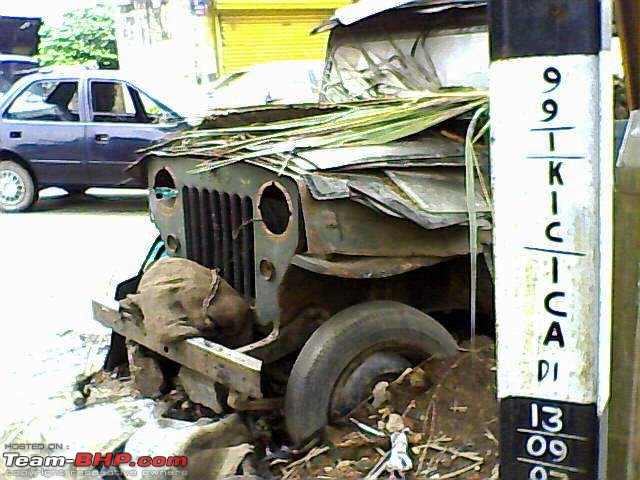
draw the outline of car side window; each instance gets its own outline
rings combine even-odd
[[[146,123],[158,124],[175,122],[178,120],[177,115],[140,90],[134,90],[135,94],[137,94],[139,98],[145,113]]]
[[[94,122],[140,123],[140,112],[137,110],[128,88],[122,82],[102,81],[91,81],[91,96],[92,118]]]
[[[4,115],[7,119],[32,121],[75,122],[79,121],[78,98],[78,81],[55,81],[36,81],[20,94],[13,102]]]

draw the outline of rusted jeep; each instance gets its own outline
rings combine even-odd
[[[451,355],[457,351],[456,337],[467,335],[470,289],[469,220],[465,191],[465,159],[464,136],[469,118],[457,118],[441,128],[391,145],[320,150],[304,159],[309,163],[302,174],[278,171],[263,164],[241,162],[204,173],[191,173],[201,159],[188,154],[166,157],[159,148],[147,155],[139,166],[148,179],[150,211],[169,256],[189,259],[217,272],[251,305],[251,339],[233,347],[197,337],[167,345],[105,305],[94,303],[95,318],[122,336],[178,364],[183,386],[193,400],[215,409],[256,409],[283,395],[287,429],[293,443],[300,444],[329,422],[346,414],[369,395],[376,382],[395,376],[426,357]],[[331,29],[323,91],[324,100],[361,99],[399,87],[392,82],[396,68],[413,70],[404,75],[419,89],[436,80],[443,86],[487,86],[488,44],[482,1],[414,1],[386,11],[367,10],[357,4],[342,11],[319,29]],[[479,328],[492,326],[492,284],[487,261],[490,239],[489,208],[483,195],[477,194],[479,274],[477,279]],[[266,108],[221,115],[209,120],[208,129],[290,116],[288,108]],[[358,67],[363,55],[387,66],[373,77],[376,92],[363,87],[356,77],[371,71],[369,66]],[[121,285],[119,297],[136,290],[139,277]],[[295,111],[313,110],[309,105]]]

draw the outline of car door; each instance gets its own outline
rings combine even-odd
[[[79,100],[81,87],[77,79],[41,79],[30,83],[11,101],[2,113],[0,144],[24,158],[32,165],[40,186],[86,185],[87,177],[86,166],[84,162],[85,148],[85,126],[82,121]]]
[[[138,157],[137,150],[147,146],[153,142],[182,127],[179,116],[158,102],[126,82],[114,80],[92,79],[89,83],[89,97],[90,121],[87,125],[88,160],[88,169],[91,184],[97,186],[124,186],[139,187],[145,185],[129,177],[126,170]]]

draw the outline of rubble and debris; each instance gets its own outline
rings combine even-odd
[[[324,478],[331,479],[400,478],[401,469],[392,467],[411,465],[404,478],[476,480],[498,478],[498,407],[495,392],[495,358],[493,340],[480,336],[472,342],[463,344],[463,351],[456,357],[439,360],[431,359],[412,369],[408,369],[387,387],[389,399],[381,405],[372,406],[373,396],[355,410],[342,426],[325,428],[324,444],[316,448],[311,457],[287,466],[288,479]],[[282,464],[272,464],[277,474],[283,474]],[[383,429],[371,427],[371,422],[382,423]]]
[[[383,439],[386,435],[380,430],[374,428],[368,425],[353,418],[348,419],[362,430],[368,433],[379,437],[383,437]]]
[[[188,474],[179,478],[189,478],[195,480],[221,480],[228,476],[236,474],[244,460],[254,449],[251,444],[253,437],[238,414],[232,414],[218,420],[202,418],[195,422],[188,422],[165,418],[155,420],[133,434],[126,444],[125,449],[136,459],[142,456],[185,456],[189,459],[187,466],[143,467],[133,467],[124,475],[128,479],[139,479],[144,475],[175,477],[183,471]]]
[[[495,363],[493,341],[481,337],[465,345],[458,357],[426,361],[417,367],[406,369],[395,381],[385,382],[383,398],[373,405],[374,395],[354,410],[343,425],[326,427],[320,444],[310,445],[298,451],[282,447],[270,454],[271,448],[278,448],[278,436],[259,434],[259,430],[279,428],[259,413],[233,414],[221,417],[210,410],[188,399],[184,391],[177,389],[160,397],[155,404],[145,399],[147,412],[155,412],[142,423],[133,423],[134,429],[126,428],[109,443],[102,442],[102,451],[113,451],[122,446],[133,455],[187,455],[189,459],[188,478],[208,479],[243,478],[265,479],[271,477],[291,480],[311,478],[334,479],[389,478],[465,479],[470,480],[498,478],[497,404],[495,398]],[[113,392],[116,405],[128,401],[124,396],[137,394],[131,379],[119,380],[101,372],[82,386],[87,406],[78,411],[90,411],[109,399],[108,392]],[[251,469],[243,464],[250,456],[256,464],[271,465],[271,473]]]
[[[409,429],[404,429],[391,434],[391,449],[387,452],[370,472],[366,475],[365,480],[374,480],[380,477],[383,472],[388,472],[388,479],[405,478],[405,472],[410,471],[413,467],[413,463],[411,459],[408,455],[408,441],[406,435]]]
[[[221,385],[207,380],[204,376],[197,372],[186,367],[182,367],[178,375],[178,380],[184,389],[189,399],[196,403],[203,405],[213,410],[216,414],[220,414],[224,412],[224,406],[221,399],[222,398]]]
[[[127,342],[127,348],[129,367],[130,373],[138,389],[145,397],[156,398],[161,395],[165,382],[164,376],[157,355],[141,346],[132,342]]]
[[[155,404],[152,400],[128,397],[88,405],[52,418],[43,416],[35,418],[28,424],[22,426],[4,439],[5,445],[28,444],[41,444],[47,448],[20,452],[32,455],[67,456],[71,452],[99,452],[103,453],[114,452],[121,448],[133,433],[145,425],[154,421]],[[51,472],[63,471],[57,478],[74,478],[84,475],[92,475],[93,467],[78,467],[68,464],[63,467],[47,467],[30,477],[38,480],[53,477]],[[0,475],[5,471],[4,461],[0,459]],[[28,471],[31,467],[19,467],[11,470]]]

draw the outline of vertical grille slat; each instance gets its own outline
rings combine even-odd
[[[232,239],[232,256],[234,276],[234,288],[239,291],[243,291],[243,271],[241,261],[241,250],[242,246],[241,233],[240,231],[242,222],[241,217],[240,198],[236,193],[230,197],[230,203]]]
[[[227,193],[221,193],[221,216],[222,220],[221,224],[222,242],[222,272],[223,276],[229,283],[233,284],[232,254],[231,253],[231,230],[229,196]]]
[[[187,241],[187,257],[211,269],[217,268],[225,280],[248,299],[255,298],[255,263],[254,248],[253,203],[252,198],[213,190],[183,187]]]
[[[220,208],[220,195],[218,191],[213,191],[210,196],[212,220],[213,240],[213,253],[214,261],[213,266],[216,268],[221,268],[222,262],[222,231],[221,224],[222,220]]]
[[[187,203],[188,233],[190,252],[190,259],[202,264],[200,244],[198,240],[199,228],[198,229],[199,203],[199,192],[195,189],[187,189]]]
[[[209,268],[213,268],[213,258],[211,217],[209,197],[209,193],[206,189],[201,192],[200,211],[199,210],[200,218],[200,236],[202,256],[202,264]]]
[[[255,297],[255,272],[253,246],[253,208],[251,199],[248,197],[243,197],[241,200],[242,225],[240,234],[241,238],[242,270],[243,268],[243,290],[246,297]]]

